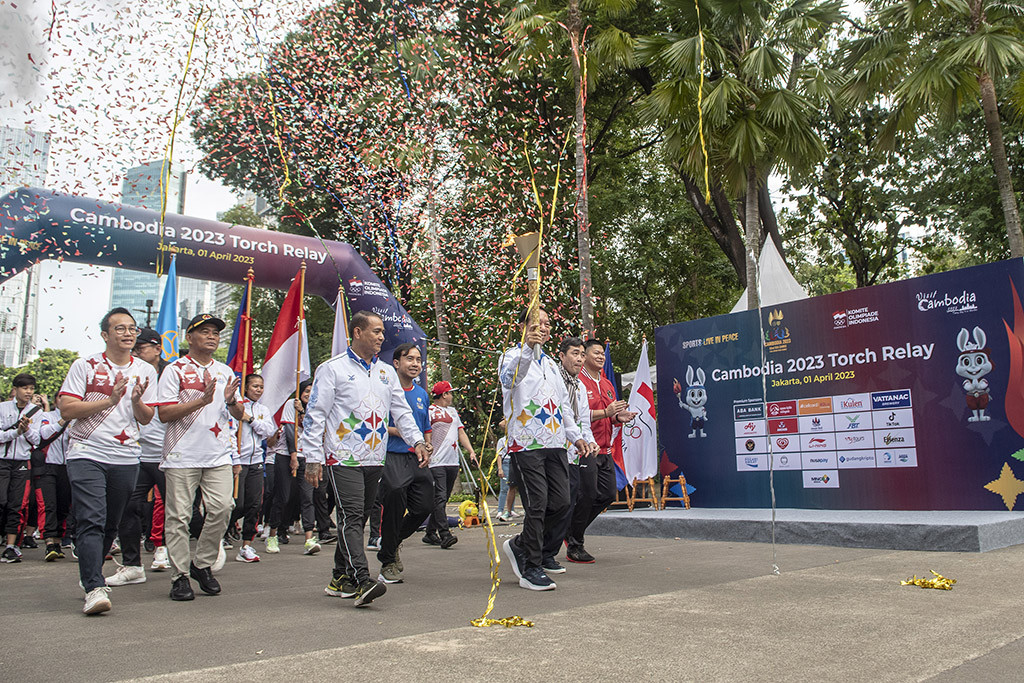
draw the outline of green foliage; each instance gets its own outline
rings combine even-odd
[[[66,377],[71,365],[78,357],[78,353],[64,349],[54,349],[48,348],[40,351],[38,357],[33,361],[19,368],[0,368],[0,395],[5,401],[11,390],[11,382],[14,376],[23,373],[32,374],[36,379],[36,393],[45,394],[53,402]]]

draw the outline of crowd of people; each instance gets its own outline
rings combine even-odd
[[[169,363],[161,360],[161,339],[155,331],[139,327],[128,309],[114,308],[99,322],[105,349],[73,363],[51,409],[31,374],[16,375],[10,400],[0,403],[0,524],[6,537],[0,562],[21,563],[23,549],[45,544],[43,560],[54,563],[70,552],[78,561],[85,615],[110,611],[110,588],[146,582],[141,549],[152,552],[150,571],[170,573],[172,601],[194,600],[193,580],[206,595],[217,595],[223,590],[215,575],[237,543],[237,562],[258,563],[257,540],[263,538],[265,554],[279,553],[294,522],[301,529],[304,555],[314,555],[334,543],[334,568],[324,592],[365,607],[403,579],[402,543],[426,526],[422,542],[449,550],[459,539],[450,529],[446,506],[462,466],[480,463],[454,404],[455,391],[448,381],[436,382],[429,393],[417,382],[425,366],[420,348],[411,342],[395,347],[391,363],[378,358],[386,335],[383,320],[373,313],[359,312],[350,320],[352,338],[345,352],[324,362],[278,411],[261,403],[265,382],[258,373],[239,379],[229,367],[214,358],[225,322],[210,314],[198,314],[185,328],[188,351]],[[498,444],[502,482],[497,518],[513,519],[516,493],[522,505],[522,531],[503,546],[520,586],[534,591],[556,588],[548,574],[565,572],[556,558],[564,544],[568,562],[593,563],[584,545],[587,526],[615,499],[615,476],[611,453],[614,429],[633,417],[601,372],[605,351],[597,340],[563,339],[556,360],[542,350],[551,337],[547,313],[521,316],[524,342],[503,353],[498,371],[503,393],[505,435]],[[104,561],[121,554],[114,573],[103,575]],[[366,550],[375,550],[380,570],[371,573]]]

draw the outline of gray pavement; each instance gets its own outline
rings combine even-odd
[[[410,538],[403,553],[406,583],[390,587],[386,595],[365,611],[321,592],[330,573],[332,545],[317,557],[304,557],[295,542],[255,566],[231,561],[219,576],[225,593],[182,604],[168,600],[169,575],[150,573],[146,584],[112,589],[113,611],[100,617],[83,617],[76,564],[41,562],[42,551],[27,551],[24,563],[0,566],[0,627],[6,635],[2,669],[5,680],[109,681],[145,677],[190,681],[508,679],[777,680],[1017,680],[1024,651],[1024,593],[1018,588],[1024,545],[977,555],[781,545],[775,551],[781,574],[773,576],[771,547],[765,544],[594,536],[587,546],[600,560],[591,566],[570,565],[553,592],[535,593],[519,588],[506,565],[493,617],[517,615],[535,621],[535,628],[475,628],[468,625],[485,607],[490,581],[482,531],[460,530],[460,543],[447,552]],[[959,581],[951,592],[899,586],[899,580],[933,569]],[[517,532],[514,527],[498,527],[499,535]]]

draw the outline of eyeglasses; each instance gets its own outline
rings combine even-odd
[[[122,334],[129,333],[137,337],[140,331],[138,327],[134,326],[118,325],[112,329],[118,334]]]

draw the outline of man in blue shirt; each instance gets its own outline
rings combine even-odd
[[[417,456],[413,447],[403,441],[397,430],[389,420],[387,453],[380,485],[380,497],[383,508],[381,523],[381,546],[376,557],[382,564],[379,580],[389,584],[402,582],[403,567],[399,555],[400,544],[420,527],[432,511],[434,491],[433,478],[428,468],[429,454],[422,458]],[[404,343],[395,348],[393,360],[407,402],[430,450],[429,398],[426,390],[414,382],[422,370],[422,353],[414,343]]]

